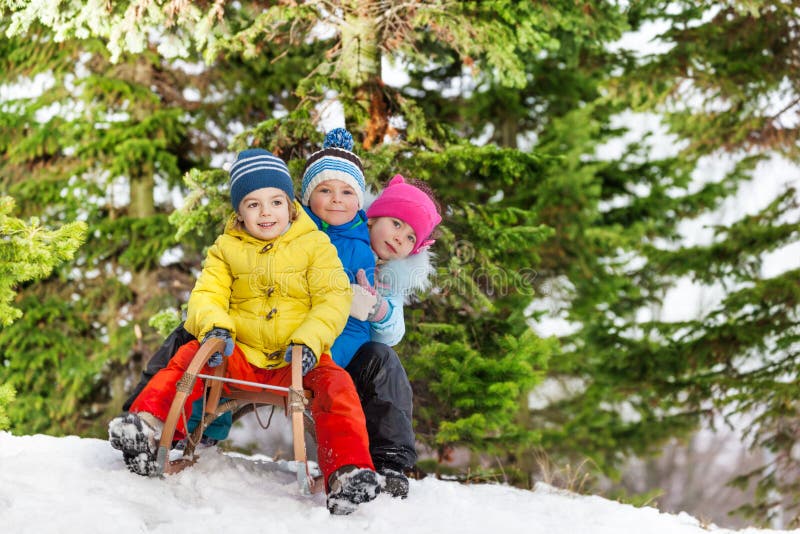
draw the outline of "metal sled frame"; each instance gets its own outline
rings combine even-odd
[[[204,431],[218,416],[231,410],[236,418],[260,405],[282,406],[291,417],[293,434],[293,447],[298,486],[304,495],[323,490],[323,483],[310,475],[306,454],[305,435],[306,429],[314,437],[313,419],[304,412],[313,393],[302,388],[302,348],[298,346],[293,347],[291,367],[292,380],[289,388],[236,380],[225,377],[225,361],[215,369],[214,375],[199,374],[212,354],[223,350],[224,342],[219,339],[210,339],[203,343],[176,386],[176,393],[162,431],[157,454],[157,475],[176,473],[198,461],[194,450]],[[202,421],[187,440],[182,459],[168,461],[176,427],[180,417],[185,417],[184,408],[185,402],[197,379],[205,380],[207,397]],[[259,387],[262,391],[252,391],[233,388],[237,384]],[[230,384],[225,393],[226,401],[220,404],[223,383]]]

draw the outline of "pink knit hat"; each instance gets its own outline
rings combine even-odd
[[[408,223],[415,232],[417,240],[411,254],[415,254],[432,245],[436,241],[429,238],[433,230],[442,220],[431,197],[419,188],[406,182],[403,176],[397,174],[391,180],[376,200],[371,205],[366,212],[368,218],[383,217],[392,217]]]

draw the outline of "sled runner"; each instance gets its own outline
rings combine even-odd
[[[200,374],[210,357],[216,352],[223,350],[225,344],[222,340],[212,338],[202,344],[190,365],[176,385],[176,395],[172,403],[165,422],[157,453],[158,475],[176,473],[195,463],[197,459],[194,450],[206,427],[220,415],[228,411],[233,412],[236,419],[262,405],[282,406],[291,418],[293,435],[294,469],[301,492],[307,494],[323,490],[322,480],[316,480],[310,473],[306,454],[305,431],[314,436],[313,419],[304,411],[312,394],[302,388],[302,349],[298,346],[293,347],[291,366],[292,383],[288,388],[225,378],[226,361],[216,367],[214,375]],[[206,398],[205,407],[201,422],[188,438],[181,458],[170,461],[169,455],[179,418],[185,418],[184,405],[197,379],[205,380]],[[256,387],[261,391],[237,389],[237,385]],[[224,396],[227,400],[221,403],[223,384],[227,385]]]

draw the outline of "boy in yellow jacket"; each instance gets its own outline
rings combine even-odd
[[[292,379],[288,359],[293,345],[302,345],[304,386],[314,392],[311,409],[316,425],[319,465],[325,478],[330,513],[349,513],[360,503],[373,499],[380,490],[369,451],[365,421],[360,401],[349,375],[332,361],[328,352],[347,321],[352,297],[350,285],[334,247],[294,199],[292,181],[285,163],[264,149],[249,149],[240,153],[231,169],[231,201],[235,212],[205,258],[203,269],[190,296],[185,328],[197,339],[221,338],[225,343],[224,354],[214,354],[207,365],[214,368],[227,358],[227,377],[287,387]],[[147,476],[154,470],[157,442],[175,393],[175,386],[201,345],[196,340],[181,347],[167,367],[157,373],[131,406],[129,414],[112,420],[108,428],[112,446],[123,451],[126,463],[133,472]],[[204,394],[199,380],[185,404],[188,419],[194,401]],[[176,429],[176,439],[186,434],[182,417]]]

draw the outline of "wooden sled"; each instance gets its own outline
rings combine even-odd
[[[204,431],[218,416],[228,411],[233,412],[236,419],[261,405],[282,406],[291,418],[293,437],[293,448],[298,486],[304,495],[323,490],[324,485],[321,478],[315,479],[310,473],[306,454],[305,431],[315,437],[313,421],[305,409],[312,395],[310,391],[304,390],[302,384],[302,348],[298,346],[293,347],[291,367],[292,380],[289,388],[242,381],[225,377],[225,361],[215,369],[214,375],[200,374],[209,358],[216,352],[224,350],[224,341],[213,338],[202,344],[190,365],[176,385],[176,394],[165,422],[157,453],[157,475],[176,473],[198,461],[194,450]],[[169,455],[179,418],[185,417],[184,404],[198,378],[206,381],[206,403],[201,422],[188,438],[181,458],[170,461]],[[236,384],[259,387],[261,391],[235,389]],[[221,403],[223,384],[229,384],[224,396],[227,400]]]

